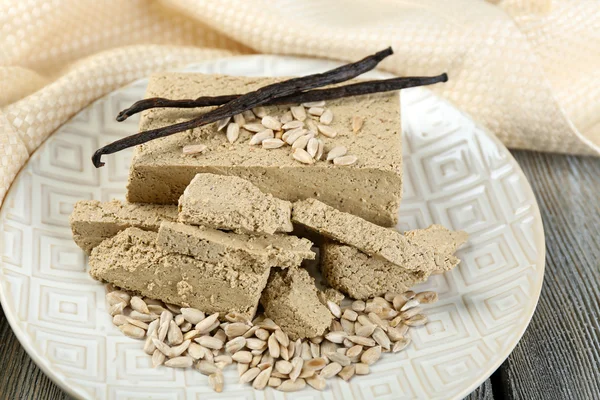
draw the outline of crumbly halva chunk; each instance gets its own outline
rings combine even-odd
[[[293,222],[301,224],[331,239],[354,247],[367,254],[395,264],[407,270],[433,271],[439,268],[436,264],[436,258],[431,248],[427,247],[420,247],[413,244],[401,233],[391,229],[380,227],[357,216],[339,211],[315,199],[308,199],[294,203],[292,217]]]
[[[275,322],[293,340],[300,338],[311,338],[322,334],[330,325],[333,317],[330,311],[319,301],[317,288],[315,287],[314,280],[304,268],[289,268],[284,270],[272,269],[268,283],[261,297],[261,303],[265,310],[265,314]]]
[[[356,299],[366,299],[382,295],[388,292],[401,293],[426,280],[433,273],[448,271],[457,265],[460,261],[453,254],[467,239],[467,234],[461,231],[453,232],[439,225],[433,225],[425,229],[419,229],[406,232],[405,236],[414,244],[421,247],[429,247],[433,252],[441,268],[431,271],[409,271],[394,264],[378,258],[370,256],[351,246],[328,241],[320,247],[321,266],[323,275],[328,284]]]
[[[301,164],[292,157],[288,145],[274,150],[249,145],[250,133],[240,128],[239,138],[233,143],[228,143],[224,134],[216,132],[215,123],[145,143],[135,148],[129,176],[127,199],[132,202],[175,204],[187,185],[197,173],[204,172],[238,176],[248,180],[265,192],[283,200],[293,201],[314,197],[341,210],[351,213],[383,226],[395,226],[402,193],[402,148],[400,114],[400,99],[397,93],[381,93],[327,101],[327,108],[335,115],[329,127],[338,132],[334,139],[321,134],[318,139],[323,140],[326,154],[333,147],[344,146],[359,160],[351,166],[340,166],[323,160],[310,165]],[[152,75],[145,96],[178,99],[245,93],[286,78],[240,77],[169,72]],[[166,126],[197,117],[198,110],[192,109],[157,108],[143,112],[140,121],[140,130],[148,130]],[[202,143],[207,148],[200,155],[182,155],[183,146]],[[290,105],[264,107],[269,115],[278,116],[289,110]],[[352,122],[356,118],[365,122],[358,133],[352,131]],[[255,123],[261,121],[245,121]]]
[[[291,232],[293,228],[291,221],[291,203],[274,197],[270,194],[261,192],[257,187],[248,181],[239,177],[202,173],[196,175],[185,190],[179,201],[179,221],[189,224],[206,226],[217,229],[232,230],[241,233],[259,233],[272,234],[276,232]]]
[[[95,200],[83,200],[75,203],[73,211],[70,216],[70,223],[74,240],[87,254],[96,246],[106,239],[129,227],[137,227],[145,230],[158,231],[161,221],[177,221],[177,207],[173,205],[144,204],[130,203],[114,200],[107,202],[102,202]]]
[[[252,318],[256,311],[261,292],[267,283],[269,270],[259,273],[240,271],[222,264],[203,262],[187,256],[163,252],[156,245],[157,233],[134,228],[128,228],[94,248],[90,258],[90,274],[94,279],[111,283],[118,287],[135,292],[147,297],[187,307],[193,307],[208,313],[220,312],[222,318],[226,313],[234,311]]]
[[[214,263],[219,263],[238,268],[249,268],[254,271],[260,272],[271,267],[299,267],[303,259],[315,259],[315,253],[311,251],[312,244],[309,240],[290,235],[252,235],[227,232],[201,226],[192,226],[179,223],[163,222],[160,227],[158,234],[157,244],[164,251],[192,256],[199,260]]]

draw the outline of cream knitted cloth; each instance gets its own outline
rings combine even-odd
[[[58,127],[93,100],[131,81],[157,71],[207,59],[246,53],[272,53],[354,60],[391,45],[396,53],[381,64],[381,68],[398,75],[421,75],[448,72],[450,81],[434,89],[495,133],[508,147],[578,154],[600,154],[600,4],[595,0],[505,0],[484,2],[473,0],[225,0],[218,1],[188,0],[119,0],[81,1],[4,0],[0,5],[0,202],[20,168],[36,148]]]

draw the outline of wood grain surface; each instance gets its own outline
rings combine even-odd
[[[583,400],[600,399],[600,158],[590,158],[514,151],[514,155],[526,174],[539,202],[546,235],[547,255],[545,282],[537,310],[524,336],[508,359],[480,388],[466,398],[470,400],[499,400],[503,399],[544,400]],[[0,313],[0,399],[64,400],[70,398],[48,379],[31,360],[15,338],[3,313]]]

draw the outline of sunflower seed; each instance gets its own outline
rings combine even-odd
[[[115,315],[119,315],[123,313],[124,309],[126,306],[124,302],[120,302],[110,306],[109,310],[109,314],[114,317]]]
[[[257,133],[262,131],[266,129],[264,127],[262,124],[258,123],[250,123],[252,124],[247,124],[243,125],[243,128],[248,131],[250,132]]]
[[[290,359],[289,354],[288,348],[285,346],[280,345],[280,358],[284,360],[288,360]]]
[[[316,155],[318,151],[319,145],[319,140],[313,137],[311,137],[308,142],[307,144],[307,148],[306,149],[310,156],[314,158]]]
[[[392,319],[398,315],[398,311],[395,310],[390,308],[383,308],[385,309],[381,312],[376,314],[382,319],[387,320],[388,320]]]
[[[310,351],[313,358],[317,358],[320,357],[320,345],[315,343],[310,342]]]
[[[321,124],[328,125],[333,121],[333,117],[334,117],[333,113],[330,109],[326,109],[322,114],[319,119],[319,121]]]
[[[293,117],[290,111],[286,111],[288,112],[283,113],[280,118],[280,122],[285,125],[293,120]],[[287,128],[282,128],[285,129]]]
[[[141,339],[145,337],[146,332],[141,328],[136,326],[129,323],[127,323],[120,326],[119,327],[122,333],[129,337],[137,339]]]
[[[227,127],[226,132],[226,136],[227,140],[231,143],[234,143],[239,137],[240,130],[240,126],[236,123],[230,123]]]
[[[240,377],[239,382],[243,384],[243,383],[247,383],[253,381],[261,372],[261,370],[257,367],[253,367],[255,368],[252,368],[247,371]]]
[[[227,336],[227,337],[232,338],[240,337],[241,336],[249,330],[250,328],[249,326],[245,324],[240,322],[235,322],[237,323],[231,323],[226,326],[225,325],[224,331]]]
[[[405,325],[414,327],[419,326],[425,325],[427,322],[427,318],[425,315],[421,314],[418,314],[403,322]]]
[[[255,350],[254,350],[250,353],[253,354],[253,358],[250,364],[251,367],[255,367],[261,362],[262,358],[262,354],[254,354]]]
[[[314,135],[310,133],[305,135],[304,135],[299,138],[293,143],[292,148],[295,149],[299,148],[304,150],[307,146],[308,142],[312,139]]]
[[[354,376],[355,372],[355,366],[353,365],[346,365],[338,374],[338,376],[342,378],[343,380],[348,381]]]
[[[111,306],[121,303],[124,303],[124,307],[128,305],[128,301],[127,301],[120,296],[115,293],[117,292],[111,292],[106,295],[106,299],[110,307]]]
[[[340,307],[335,303],[329,300],[328,300],[326,305],[332,314],[337,318],[341,318],[342,313]]]
[[[343,340],[347,338],[347,334],[345,332],[341,331],[342,332],[337,331],[335,332],[330,332],[325,335],[325,338],[329,341],[335,343],[342,344]]]
[[[215,363],[221,363],[225,365],[229,365],[233,363],[233,360],[231,356],[229,355],[222,354],[220,355],[215,357],[214,359]]]
[[[314,107],[322,107],[326,104],[324,100],[319,100],[321,101],[317,101],[302,103],[302,107],[303,106],[307,108]]]
[[[201,332],[202,333],[207,333],[211,331],[215,328],[210,329],[213,325],[215,323],[219,321],[217,321],[219,314],[220,313],[215,313],[203,319],[198,323],[196,325],[195,329]]]
[[[116,314],[113,318],[113,323],[115,326],[119,326],[123,325],[129,321],[129,318],[122,314]]]
[[[336,146],[328,152],[328,154],[326,158],[327,161],[330,161],[336,158],[344,156],[347,152],[347,148],[344,146]]]
[[[243,336],[244,338],[248,338],[252,337],[259,328],[258,326],[252,326]]]
[[[333,164],[341,166],[346,166],[354,164],[358,161],[357,157],[353,155],[345,155],[347,156],[338,157],[333,159]]]
[[[287,143],[292,146],[296,140],[297,140],[308,133],[309,132],[305,129],[301,128],[297,128],[292,130],[287,131],[282,135],[282,139]]]
[[[296,343],[290,340],[290,342],[288,346],[288,355],[289,359],[292,359],[295,353],[295,351]]]
[[[321,335],[317,336],[316,336],[309,339],[311,343],[320,344],[322,341],[323,343],[324,337]]]
[[[388,328],[387,335],[392,342],[394,342],[403,339],[403,335],[398,328],[393,327],[389,327],[391,328]]]
[[[356,356],[360,355],[363,349],[363,346],[357,344],[349,348],[346,352],[346,356],[347,356],[350,358],[356,357]]]
[[[344,332],[345,332],[349,335],[354,335],[355,333],[354,323],[346,319],[341,319],[340,322],[343,328]]]
[[[190,343],[190,344],[187,350],[187,354],[195,360],[198,360],[204,357],[205,352],[203,347],[196,343]]]
[[[387,350],[389,350],[391,345],[390,340],[386,333],[379,327],[377,327],[373,333],[372,338],[383,348]]]
[[[157,349],[152,354],[152,364],[153,368],[156,368],[158,366],[163,364],[166,358],[164,354]]]
[[[180,327],[180,328],[183,334],[190,331],[193,325],[186,321]]]
[[[357,312],[362,312],[365,310],[365,306],[366,306],[365,302],[361,300],[355,300],[351,305],[352,310],[356,311]]]
[[[317,124],[314,120],[310,119],[305,120],[306,128],[309,132],[314,134],[315,136],[318,135],[319,132]]]
[[[306,115],[305,108],[301,106],[291,106],[290,110],[293,116],[296,120],[303,121],[305,120],[307,116]]]
[[[337,131],[333,128],[327,125],[317,124],[318,131],[322,134],[330,138],[334,138],[337,134]]]
[[[404,320],[410,319],[411,318],[420,313],[423,310],[419,307],[414,307],[400,313],[400,317]]]
[[[182,153],[188,155],[200,154],[204,152],[207,148],[207,146],[203,144],[198,144],[194,145],[187,145],[182,148]]]
[[[272,366],[261,371],[256,377],[253,382],[252,387],[255,389],[259,390],[263,390],[267,385],[272,371]]]
[[[308,360],[312,359],[312,353],[311,355],[310,345],[308,344],[309,343],[305,341],[303,342],[302,343],[301,353],[300,355],[303,360]]]
[[[245,363],[238,363],[237,365],[238,377],[240,377],[250,368],[249,364]]]
[[[250,338],[246,339],[246,346],[248,349],[255,350],[263,350],[267,348],[267,343],[263,340],[256,338]]]
[[[336,375],[341,371],[343,367],[338,363],[336,362],[332,362],[322,369],[319,375],[322,377],[326,379],[330,378]]]
[[[249,122],[256,120],[256,117],[252,111],[253,110],[246,110],[241,113],[241,114],[243,117],[244,121]],[[240,125],[240,126],[244,125],[239,122],[239,121],[240,120],[236,121],[236,116],[234,116],[234,121]]]
[[[282,124],[276,119],[270,116],[266,116],[262,118],[261,122],[263,126],[267,129],[271,129],[274,131],[280,130],[282,128]]]
[[[331,361],[339,364],[344,367],[351,364],[349,357],[338,352],[333,352],[335,353],[331,353],[328,357]]]
[[[134,296],[131,298],[130,305],[133,310],[134,310],[144,314],[150,314],[150,312],[145,302],[138,296]]]
[[[262,106],[258,106],[254,108],[253,107],[252,111],[255,116],[259,118],[262,118],[266,116],[267,114],[266,108]]]
[[[421,292],[415,295],[415,299],[421,304],[430,304],[434,303],[438,301],[438,295],[436,292],[432,291],[424,291],[426,292]]]
[[[183,341],[183,335],[180,328],[179,327],[175,322],[176,321],[171,321],[167,336],[167,340],[170,346],[171,345],[178,345],[182,343]]]
[[[183,335],[183,340],[192,340],[196,338],[197,337],[201,336],[201,335],[200,331],[196,330],[190,330]]]
[[[369,374],[369,372],[370,368],[368,364],[362,363],[359,363],[355,364],[355,371],[356,375],[365,375]]]
[[[314,159],[304,150],[300,148],[296,148],[292,154],[292,157],[298,161],[305,164],[314,164]]]
[[[197,343],[204,347],[217,350],[223,348],[224,343],[223,342],[223,341],[217,338],[209,336],[202,336],[193,340]]]
[[[175,368],[187,368],[192,366],[193,364],[193,360],[191,357],[185,356],[182,356],[178,357],[172,358],[164,362],[164,365],[168,367]]]
[[[196,369],[200,372],[205,375],[210,375],[218,371],[218,367],[211,361],[204,360],[200,360],[196,365]]]
[[[342,315],[342,318],[346,320],[351,321],[353,322],[357,320],[358,316],[358,313],[355,311],[349,308],[347,309],[345,309]]]
[[[279,328],[272,319],[268,318],[265,318],[255,324],[258,326],[258,327],[269,331],[273,331]]]
[[[363,337],[367,338],[372,335],[376,327],[375,325],[371,324],[367,325],[363,325],[355,331],[356,335],[356,336]]]
[[[156,348],[156,347],[153,343],[152,339],[155,338],[152,336],[150,336],[146,338],[144,345],[143,350],[146,354],[151,355],[155,352]]]
[[[389,321],[389,326],[392,327],[396,327],[400,324],[402,323],[402,318],[400,315],[396,317]]]
[[[294,381],[298,378],[301,372],[304,362],[304,361],[301,357],[297,356],[291,361],[292,366],[293,366],[292,370],[289,374],[290,380]]]
[[[404,349],[410,344],[411,340],[410,338],[406,337],[407,338],[403,338],[395,342],[392,348],[392,352],[395,353],[396,353]]]
[[[333,352],[337,351],[337,345],[334,343],[327,340],[322,342],[320,346],[320,350],[321,356],[327,356]]]
[[[182,314],[179,314],[175,316],[174,321],[179,327],[185,322],[186,322],[185,319]]]
[[[274,332],[275,337],[277,340],[281,345],[286,347],[289,346],[289,342],[290,342],[288,335],[285,333],[280,329],[276,329]]]
[[[209,384],[214,391],[218,393],[222,392],[223,390],[224,382],[224,378],[222,373],[219,369],[214,373],[209,375],[208,380]]]
[[[374,363],[380,358],[381,354],[381,348],[380,346],[376,346],[368,349],[362,354],[360,359],[362,363],[364,363],[370,365]]]
[[[271,138],[273,139],[266,139],[262,141],[262,147],[265,149],[274,149],[282,147],[285,143],[281,139],[275,138]]]
[[[317,153],[315,156],[315,160],[321,160],[321,159],[323,155],[324,148],[324,144],[322,140],[319,139],[319,143],[318,141],[319,146],[317,152]]]
[[[275,387],[279,386],[282,382],[283,381],[279,378],[271,376],[268,381],[267,385],[270,387]]]
[[[304,127],[304,122],[296,120],[291,120],[283,125],[282,128],[282,129],[286,130],[290,130]]]
[[[388,326],[387,322],[381,319],[376,313],[372,312],[371,311],[368,315],[369,320],[373,322],[373,323],[381,328],[385,331],[386,331]]]
[[[354,133],[356,133],[360,131],[364,123],[364,118],[358,116],[354,116],[352,120],[352,129]]]
[[[244,315],[234,311],[225,315],[225,319],[229,322],[233,323],[237,322],[241,322],[246,324],[250,326],[252,326],[252,324],[249,320],[247,316]]]
[[[243,113],[241,113],[233,116],[233,122],[239,126],[237,127],[240,127],[246,124],[245,118]]]
[[[249,144],[252,145],[257,145],[261,144],[264,140],[274,138],[274,134],[272,129],[267,129],[257,133],[250,139]]]
[[[235,361],[239,363],[249,364],[252,360],[253,356],[252,355],[249,351],[237,351],[232,355],[232,359]]]
[[[414,308],[420,305],[420,304],[419,300],[413,298],[405,303],[400,309],[399,311],[406,311],[410,309]]]
[[[268,340],[269,336],[269,332],[266,329],[260,328],[255,332],[255,336],[261,340],[265,341]]]
[[[303,343],[301,339],[297,339],[294,343],[295,348],[294,352],[296,356],[300,356],[302,352],[302,343]]]
[[[311,107],[308,109],[308,113],[314,116],[320,116],[324,113],[325,109],[321,107]]]
[[[289,374],[292,370],[294,366],[293,366],[291,362],[284,360],[280,360],[275,362],[275,370],[283,374]]]
[[[227,117],[225,118],[220,120],[216,122],[217,131],[220,131],[228,125],[231,119],[231,117]]]

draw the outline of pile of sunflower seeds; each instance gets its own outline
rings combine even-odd
[[[357,300],[344,307],[330,300],[325,303],[335,318],[323,336],[293,341],[270,319],[261,314],[251,321],[237,313],[226,314],[224,323],[218,320],[218,313],[207,315],[198,309],[186,308],[136,296],[107,284],[107,299],[113,322],[127,336],[144,341],[143,350],[150,356],[154,367],[162,365],[173,368],[194,368],[208,377],[209,384],[217,392],[222,392],[224,384],[223,368],[236,362],[240,383],[249,383],[258,390],[270,387],[286,392],[297,391],[309,385],[318,390],[326,389],[326,379],[336,376],[348,381],[355,375],[367,375],[372,364],[385,352],[398,353],[409,345],[410,339],[407,335],[409,328],[426,325],[427,319],[419,305],[437,302],[437,294],[431,291],[418,293],[410,291],[400,294],[388,293],[383,297],[376,297],[365,302]]]
[[[317,136],[321,135],[331,138],[336,137],[338,133],[336,129],[330,126],[334,117],[332,110],[325,107],[325,101],[317,101],[290,107],[290,109],[279,116],[268,115],[266,107],[257,107],[237,115],[220,120],[216,124],[217,131],[224,131],[229,142],[233,143],[238,140],[242,129],[254,134],[249,141],[250,145],[261,146],[266,149],[275,149],[290,145],[292,158],[304,164],[313,164],[323,158],[324,152],[324,142]],[[338,146],[331,149],[328,153],[325,161],[330,161],[337,166],[351,165],[357,162],[357,156],[347,154],[347,149],[343,146]],[[362,127],[362,119],[356,117],[352,122],[352,128],[355,133]],[[197,150],[196,154],[202,152]]]

